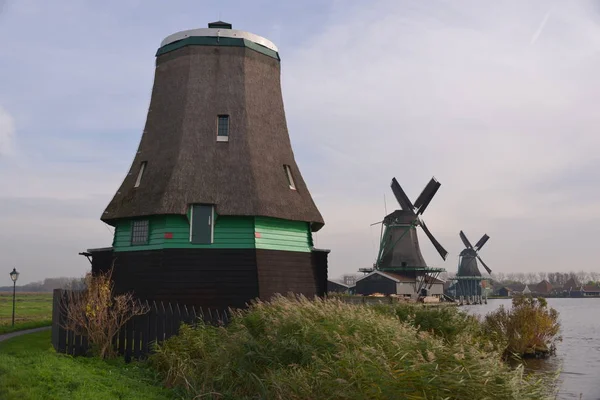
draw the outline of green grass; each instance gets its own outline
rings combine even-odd
[[[175,392],[162,387],[157,381],[153,373],[142,363],[125,364],[121,359],[108,362],[94,358],[72,357],[55,353],[50,342],[50,331],[45,331],[21,336],[0,343],[0,400],[53,400],[74,399],[96,400],[139,399],[150,400],[177,399]]]
[[[12,328],[12,292],[0,292],[0,334],[21,330],[34,328],[51,325],[52,313],[52,293],[16,293],[15,318],[15,326]]]

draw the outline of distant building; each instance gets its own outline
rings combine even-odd
[[[543,280],[540,282],[534,287],[533,292],[536,294],[543,295],[547,295],[552,293],[554,289],[552,285],[549,281],[545,280]]]
[[[579,283],[573,278],[570,278],[563,286],[563,294],[568,297],[583,297],[584,293],[583,286]]]
[[[600,297],[600,286],[596,285],[586,285],[584,286],[583,287],[583,296],[586,297]]]
[[[330,293],[343,293],[352,294],[354,291],[354,286],[350,286],[343,283],[331,280],[327,280],[327,292]]]
[[[371,295],[377,293],[385,295],[395,295],[416,300],[419,297],[417,291],[420,286],[419,279],[423,279],[423,276],[409,273],[400,273],[384,272],[376,270],[357,280],[355,290],[356,294],[363,295]],[[443,296],[444,288],[444,281],[431,277],[425,277],[426,281],[425,290],[428,292],[424,295],[438,297]]]
[[[496,291],[496,295],[502,297],[509,297],[520,294],[531,294],[532,292],[528,285],[517,283],[513,284],[505,285],[501,287]]]

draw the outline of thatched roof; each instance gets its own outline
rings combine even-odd
[[[192,203],[214,204],[218,215],[262,216],[309,222],[315,232],[323,226],[324,221],[311,196],[296,163],[288,134],[280,83],[280,65],[278,60],[245,47],[221,46],[187,46],[158,56],[153,91],[143,136],[129,172],[116,194],[101,217],[104,222],[113,223],[117,219],[160,214],[185,214]],[[216,126],[218,114],[228,114],[230,118],[229,142],[216,142]],[[290,166],[297,190],[290,190],[284,170],[284,163]],[[148,162],[139,188],[134,186],[142,161]]]

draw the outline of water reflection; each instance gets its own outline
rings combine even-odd
[[[557,310],[560,315],[562,341],[557,344],[557,355],[544,359],[534,359],[526,361],[526,368],[530,370],[552,372],[561,369],[561,373],[559,379],[560,389],[557,399],[564,399],[600,400],[600,299],[548,299],[549,305]],[[473,314],[483,315],[494,310],[500,306],[511,307],[511,300],[499,299],[497,300],[489,300],[487,305],[473,306],[464,306],[460,309]]]

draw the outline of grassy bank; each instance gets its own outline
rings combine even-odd
[[[0,343],[0,399],[7,400],[57,400],[70,399],[101,400],[130,399],[158,400],[179,398],[170,390],[164,388],[157,382],[153,373],[143,364],[136,363],[126,364],[120,360],[106,362],[98,359],[81,357],[75,358],[55,353],[50,343],[50,332],[46,331],[17,337]]]
[[[405,305],[387,306],[356,306],[333,300],[317,302],[279,298],[270,303],[258,303],[247,312],[237,312],[228,328],[201,326],[196,329],[185,327],[178,336],[167,341],[151,359],[151,363],[161,374],[167,385],[184,388],[191,399],[197,396],[208,399],[393,399],[463,399],[476,398],[499,399],[545,399],[550,394],[547,385],[537,377],[525,377],[522,368],[512,369],[502,362],[499,352],[483,337],[477,321],[461,314],[454,308],[428,309]]]
[[[0,292],[0,334],[21,330],[51,325],[52,311],[52,293],[17,293],[15,305],[15,326],[12,328],[12,292]]]

